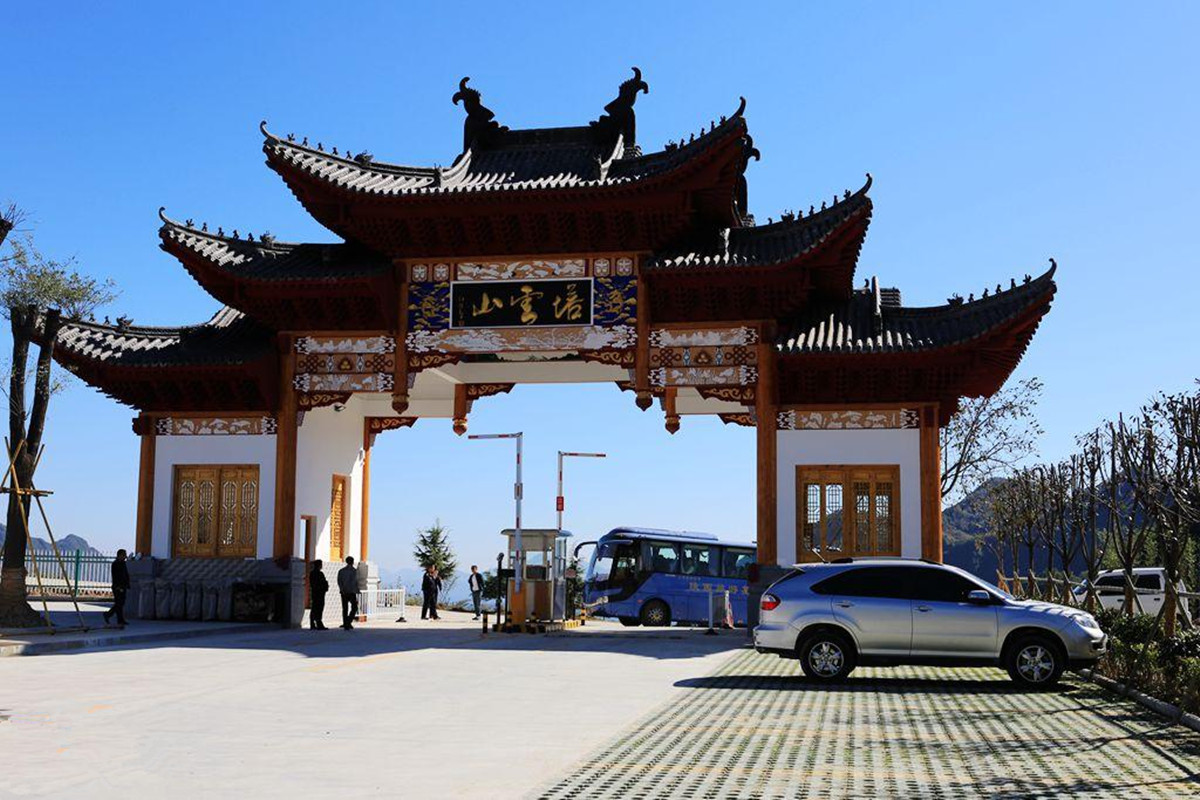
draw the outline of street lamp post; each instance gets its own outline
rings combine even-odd
[[[467,439],[479,440],[490,439],[515,439],[516,449],[516,465],[514,489],[515,511],[515,523],[516,561],[513,565],[514,569],[514,587],[516,591],[520,591],[521,585],[521,570],[523,559],[521,508],[523,494],[522,471],[522,456],[523,432],[502,434],[470,434]]]
[[[558,491],[556,499],[557,523],[557,529],[561,532],[563,529],[563,514],[565,505],[564,492],[564,476],[563,478],[564,457],[606,458],[606,453],[566,452],[559,450],[558,455]]]

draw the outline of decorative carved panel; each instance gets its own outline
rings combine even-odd
[[[778,429],[783,430],[826,430],[849,429],[914,429],[919,427],[919,410],[898,408],[894,409],[862,410],[849,409],[841,410],[786,410],[778,413]]]
[[[182,436],[187,435],[266,435],[275,434],[277,430],[276,418],[267,416],[254,416],[252,417],[169,417],[157,419],[155,423],[155,434],[160,435]]]

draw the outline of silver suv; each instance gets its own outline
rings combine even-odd
[[[1053,685],[1066,667],[1079,668],[1093,664],[1106,652],[1107,638],[1091,615],[1066,606],[1018,599],[960,569],[926,561],[872,558],[799,566],[768,588],[761,600],[760,624],[754,630],[756,650],[800,659],[803,671],[813,680],[833,681],[845,678],[855,667],[924,664],[967,666],[997,665],[1006,669],[1014,681],[1033,688]]]

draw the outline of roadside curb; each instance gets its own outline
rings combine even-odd
[[[0,658],[14,656],[29,656],[83,649],[93,650],[132,644],[196,638],[224,634],[269,629],[278,629],[278,625],[268,624],[243,623],[235,625],[226,625],[177,631],[133,632],[110,637],[99,633],[82,637],[56,641],[52,639],[34,642],[0,642]]]
[[[1084,669],[1076,672],[1082,677],[1120,696],[1129,698],[1173,723],[1181,725],[1200,733],[1200,716],[1186,712],[1180,708],[1138,691],[1124,684],[1102,675],[1096,674],[1092,669]]]

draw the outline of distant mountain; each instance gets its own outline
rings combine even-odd
[[[76,550],[82,551],[84,555],[102,555],[101,551],[91,546],[85,538],[72,534],[57,540],[58,550],[64,554],[69,553],[73,554]],[[44,551],[52,551],[53,547],[49,541],[35,536],[33,540],[33,550]],[[1,549],[6,538],[6,527],[0,524],[0,547]]]

